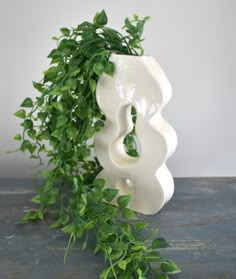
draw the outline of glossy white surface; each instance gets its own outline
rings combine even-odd
[[[174,184],[173,179],[165,164],[166,161],[176,148],[177,142],[176,134],[172,127],[162,118],[161,111],[171,98],[172,92],[169,81],[160,67],[153,57],[142,56],[142,57],[120,55],[112,54],[111,59],[115,64],[116,71],[113,77],[103,74],[99,80],[97,86],[97,101],[99,106],[106,115],[105,127],[98,133],[95,139],[95,148],[98,159],[104,169],[98,176],[107,180],[106,187],[111,188],[116,188],[120,190],[119,195],[132,194],[132,198],[129,207],[133,210],[145,214],[153,214],[159,211],[168,200],[172,197],[174,190]],[[130,114],[130,110],[133,105],[137,110],[136,132],[141,152],[140,157],[136,158],[130,156],[126,154],[123,142],[126,135],[131,131],[133,126]]]

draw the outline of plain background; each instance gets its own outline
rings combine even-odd
[[[144,34],[146,38],[144,45],[146,54],[154,56],[163,68],[173,87],[173,95],[172,99],[163,112],[165,119],[176,129],[178,136],[178,148],[172,157],[168,160],[167,165],[175,177],[196,176],[236,176],[235,162],[236,148],[236,131],[235,127],[236,113],[235,107],[236,101],[236,0],[161,0],[131,1],[124,0],[114,1],[70,0],[66,1],[56,0],[23,0],[19,1],[7,0],[1,0],[0,5],[0,141],[0,177],[23,177],[30,176],[35,172],[29,168],[36,163],[21,154],[5,154],[6,150],[17,148],[17,143],[12,140],[13,136],[20,131],[20,120],[12,116],[24,98],[37,96],[37,92],[32,88],[32,80],[39,81],[42,76],[42,72],[48,67],[49,61],[46,57],[56,44],[50,38],[59,34],[58,30],[62,27],[70,27],[75,26],[85,20],[91,20],[97,11],[105,9],[109,18],[109,25],[118,30],[122,27],[125,17],[137,14],[142,17],[147,15],[151,16]]]

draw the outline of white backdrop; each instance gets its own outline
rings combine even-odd
[[[144,45],[147,54],[155,57],[163,68],[173,87],[173,98],[164,111],[164,116],[177,131],[179,142],[176,153],[169,159],[167,164],[174,176],[236,176],[235,160],[236,154],[236,107],[236,1],[232,0],[134,0],[105,1],[57,0],[22,0],[18,1],[8,0],[0,0],[0,97],[0,177],[21,177],[30,176],[34,172],[29,168],[36,163],[28,159],[26,155],[18,154],[6,155],[5,150],[17,148],[17,143],[11,139],[19,130],[20,120],[12,116],[23,99],[28,96],[33,97],[37,94],[32,87],[32,80],[39,81],[42,76],[42,72],[47,68],[49,61],[46,57],[55,44],[51,39],[52,36],[59,34],[58,30],[62,27],[70,27],[75,26],[85,20],[91,20],[96,12],[105,9],[108,15],[110,26],[120,30],[126,16],[131,16],[136,13],[142,16],[150,15],[151,19],[148,23],[144,34],[146,38]]]

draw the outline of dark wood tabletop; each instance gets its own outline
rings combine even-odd
[[[175,183],[175,194],[169,203],[156,215],[142,218],[151,223],[148,229],[159,227],[159,236],[169,240],[171,248],[161,250],[162,254],[176,262],[182,268],[182,273],[170,276],[174,279],[180,278],[185,279],[236,279],[236,178],[176,178]],[[67,244],[68,236],[58,230],[49,229],[51,221],[48,217],[46,221],[27,224],[16,224],[25,213],[34,206],[30,201],[34,194],[34,190],[37,183],[30,179],[0,179],[0,279],[26,279],[30,278],[57,279],[96,279],[104,266],[103,256],[94,256],[92,252],[92,242],[87,251],[82,252],[79,241],[69,254],[66,265],[62,262]]]

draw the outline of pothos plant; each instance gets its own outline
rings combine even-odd
[[[44,73],[43,79],[39,82],[33,82],[34,88],[40,93],[35,99],[25,98],[15,115],[24,121],[20,124],[23,128],[22,134],[17,134],[14,139],[21,142],[19,149],[24,153],[28,151],[31,159],[39,159],[40,165],[43,165],[42,154],[46,155],[48,164],[46,169],[40,171],[46,182],[37,189],[37,194],[31,201],[38,204],[38,208],[29,212],[23,217],[23,221],[43,220],[46,210],[53,206],[57,213],[51,228],[60,228],[65,233],[70,235],[65,255],[65,259],[69,250],[75,243],[77,239],[83,238],[82,250],[86,249],[90,234],[95,240],[94,254],[103,253],[107,265],[100,275],[100,279],[113,278],[150,278],[151,274],[157,279],[167,279],[169,274],[181,272],[174,262],[166,259],[159,253],[159,249],[169,247],[166,239],[155,237],[159,229],[154,229],[148,236],[145,229],[149,224],[138,219],[134,212],[127,207],[131,198],[128,194],[121,196],[117,199],[117,207],[109,203],[116,197],[118,190],[105,188],[105,180],[95,178],[102,168],[94,154],[94,135],[104,126],[105,116],[98,106],[95,95],[98,79],[104,73],[112,76],[115,70],[115,65],[108,59],[112,53],[127,55],[142,55],[144,51],[141,45],[144,26],[149,17],[140,19],[136,14],[132,20],[126,17],[124,27],[125,35],[107,26],[107,16],[104,10],[95,15],[92,22],[86,21],[74,28],[60,28],[61,36],[52,38],[57,42],[57,47],[51,51],[48,56],[51,60],[50,66]],[[135,124],[134,129],[125,139],[124,143],[127,153],[132,156],[138,156],[135,140]],[[132,109],[134,124],[135,122],[135,109]]]

